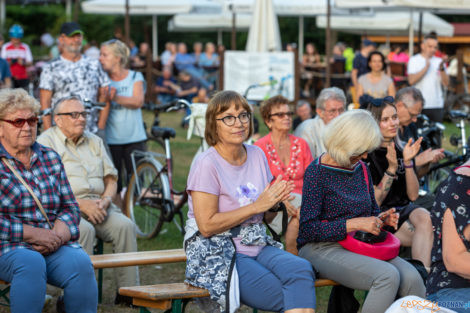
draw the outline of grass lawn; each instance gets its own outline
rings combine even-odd
[[[190,140],[186,140],[186,131],[179,126],[184,113],[166,113],[160,115],[160,126],[165,127],[173,127],[176,131],[176,138],[171,140],[172,154],[174,158],[174,185],[177,190],[182,190],[185,186],[187,177],[192,159],[200,144],[200,138],[193,136]],[[155,266],[140,266],[141,285],[151,284],[174,282],[182,282],[184,278],[184,272],[185,264],[166,264]],[[176,248],[181,248],[183,239],[181,234],[173,223],[166,223],[162,231],[156,238],[149,240],[138,239],[138,246],[140,251],[149,250],[156,250]],[[115,294],[115,285],[113,279],[113,270],[108,269],[104,270],[105,277],[104,284],[103,303],[99,305],[98,312],[109,313],[114,312],[118,313],[122,312],[138,312],[138,309],[130,309],[125,307],[115,306],[113,302]],[[317,312],[324,313],[327,309],[328,299],[331,287],[317,288]],[[45,306],[44,312],[55,312],[55,298],[60,292],[57,288],[49,287],[48,293],[55,297],[49,304]],[[456,149],[448,144],[448,139],[451,133],[459,133],[453,124],[447,123],[447,128],[444,140],[444,148],[451,150]],[[153,142],[148,142],[148,149],[158,152],[164,152],[159,145]],[[153,113],[145,111],[144,116],[147,125],[152,125],[153,121]],[[267,134],[268,130],[262,122],[258,112],[257,116],[260,121],[260,133],[263,135]],[[194,305],[190,305],[186,312],[202,312]],[[356,297],[362,301],[364,297],[364,291],[356,291]],[[110,244],[105,244],[105,253],[112,253],[112,248]],[[0,312],[9,312],[8,308],[0,308]],[[249,308],[243,308],[242,312],[250,312]],[[162,312],[156,309],[155,312]]]

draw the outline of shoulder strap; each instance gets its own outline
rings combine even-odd
[[[363,161],[359,161],[363,170],[363,172],[365,179],[367,187],[367,193],[369,193],[369,179],[366,167]]]
[[[10,163],[6,158],[2,158],[3,163],[11,170],[16,177],[25,187],[32,196],[46,220],[51,229],[53,228],[45,211],[42,205],[37,197],[30,187],[24,180],[16,170]]]

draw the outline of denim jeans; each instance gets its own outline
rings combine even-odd
[[[47,256],[43,256],[39,252],[28,249],[15,249],[0,256],[0,279],[11,283],[10,295],[11,313],[42,313],[46,292],[46,282],[64,289],[64,300],[66,313],[92,313],[97,311],[98,298],[97,285],[92,264],[89,257],[83,250],[66,246],[62,246],[55,252]]]
[[[307,261],[285,251],[271,246],[265,246],[256,257],[251,257],[243,254],[237,253],[236,258],[237,271],[239,276],[239,286],[241,302],[251,307],[269,311],[280,312],[291,309],[298,308],[316,308],[314,283],[315,277],[311,264]]]
[[[438,302],[438,306],[447,308],[455,311],[459,313],[470,313],[470,288],[446,288],[440,290],[437,292],[428,296],[427,299],[431,301]]]

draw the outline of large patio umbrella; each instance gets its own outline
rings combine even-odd
[[[382,35],[408,35],[410,24],[409,12],[402,9],[401,11],[379,12],[371,16],[331,16],[331,29],[355,34]],[[427,33],[434,31],[440,36],[453,36],[454,28],[451,24],[433,14],[428,12],[423,12],[422,27],[423,32]],[[326,18],[320,15],[316,20],[317,27],[322,28],[326,28]],[[419,26],[419,12],[413,12],[413,24],[414,30],[418,30]]]
[[[393,10],[406,9],[410,11],[409,18],[410,19],[409,26],[409,51],[413,51],[414,40],[413,11],[423,12],[428,11],[441,14],[470,14],[470,1],[466,0],[389,0],[385,1],[381,0],[335,0],[335,7],[344,9],[353,8],[370,8],[376,11],[384,10],[388,11]]]
[[[253,13],[253,19],[249,30],[247,43],[246,46],[246,51],[253,52],[262,52],[281,51],[281,42],[278,21],[274,9],[272,0],[256,0],[255,7]]]
[[[216,31],[218,34],[217,44],[222,44],[222,31],[232,31],[232,14],[228,12],[224,12],[219,14],[176,14],[168,23],[168,31],[185,32],[212,32]],[[251,24],[252,18],[252,14],[238,14],[236,18],[236,30],[248,30]]]
[[[129,15],[147,15],[152,16],[152,48],[154,60],[158,54],[158,44],[157,15],[172,15],[180,13],[221,13],[221,5],[217,2],[209,0],[173,0],[169,1],[165,0],[129,0]],[[93,14],[125,14],[125,0],[90,0],[81,2],[83,12]]]

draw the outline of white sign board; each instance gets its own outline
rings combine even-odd
[[[226,51],[224,58],[224,90],[234,90],[244,95],[249,87],[250,87],[247,97],[250,100],[254,100],[259,101],[264,100],[272,96],[280,94],[290,100],[294,100],[295,86],[294,76],[295,70],[294,54],[291,52],[256,52],[234,51]]]

